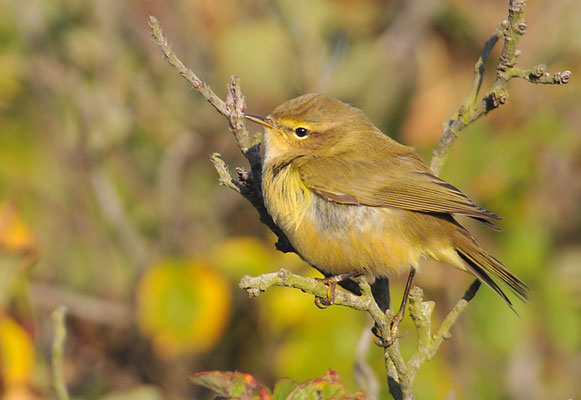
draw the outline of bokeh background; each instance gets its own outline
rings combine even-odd
[[[188,374],[213,369],[245,371],[270,387],[281,376],[304,380],[322,376],[326,369],[334,368],[351,391],[359,388],[352,368],[357,357],[366,358],[386,396],[381,351],[372,345],[365,355],[355,348],[368,323],[365,315],[343,308],[316,309],[311,297],[290,289],[275,288],[252,300],[236,287],[242,275],[270,272],[285,267],[302,274],[317,275],[296,256],[277,253],[273,236],[258,221],[256,212],[238,194],[219,186],[208,154],[219,151],[231,166],[245,165],[224,120],[164,61],[150,36],[146,18],[155,14],[179,56],[223,97],[231,74],[239,75],[250,113],[264,115],[284,101],[307,92],[326,92],[363,109],[380,128],[399,140],[415,147],[427,158],[439,137],[442,123],[450,117],[467,92],[480,48],[507,13],[507,1],[447,0],[396,1],[316,0],[99,0],[0,0],[0,393],[3,399],[54,398],[50,362],[53,327],[50,312],[63,303],[68,309],[64,370],[67,385],[74,399],[162,399],[211,398],[210,394],[188,384]],[[516,304],[520,319],[487,288],[483,288],[453,329],[453,336],[418,374],[415,386],[418,399],[581,399],[581,215],[581,3],[577,0],[530,1],[526,13],[528,29],[520,45],[523,68],[546,62],[551,72],[572,70],[572,82],[565,86],[536,86],[523,81],[511,81],[509,103],[469,127],[452,150],[442,175],[482,205],[503,217],[501,234],[470,223],[475,235],[532,288],[530,304]],[[426,262],[416,281],[437,304],[434,323],[440,321],[469,285],[471,277],[436,263]],[[410,356],[416,344],[412,325],[404,321],[403,353]],[[404,277],[393,280],[394,299],[400,299]],[[493,80],[493,66],[487,74],[484,87]],[[492,51],[492,66],[500,50]]]

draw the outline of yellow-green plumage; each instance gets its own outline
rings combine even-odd
[[[502,280],[521,297],[526,299],[526,286],[497,260],[486,252],[470,234],[453,219],[452,214],[466,215],[488,223],[488,219],[500,219],[496,215],[478,206],[453,186],[434,176],[420,157],[409,147],[400,144],[385,135],[371,123],[361,111],[329,96],[308,94],[278,106],[266,119],[256,121],[266,126],[262,184],[265,203],[268,211],[302,257],[312,265],[327,274],[338,274],[357,270],[376,277],[397,274],[417,266],[422,258],[430,257],[474,274],[491,287],[510,304],[509,300],[492,278]]]

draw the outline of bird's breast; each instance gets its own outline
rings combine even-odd
[[[313,205],[313,198],[314,194],[302,181],[300,177],[299,172],[290,165],[283,162],[275,162],[267,164],[263,171],[263,178],[262,185],[265,204],[269,213],[277,225],[287,234],[298,229],[305,215]]]
[[[336,274],[357,270],[361,270],[377,276],[386,276],[406,270],[410,264],[416,266],[422,253],[405,226],[406,211],[390,208],[380,208],[336,203],[328,200],[314,192],[304,184],[298,171],[293,168],[291,164],[281,167],[274,163],[263,169],[263,193],[267,210],[277,225],[282,229],[301,256],[312,265],[327,273]]]

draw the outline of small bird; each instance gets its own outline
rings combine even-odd
[[[501,219],[496,215],[478,206],[458,189],[435,175],[413,149],[390,138],[373,125],[362,111],[336,99],[322,94],[307,94],[281,104],[266,118],[249,115],[245,117],[265,127],[262,173],[262,189],[266,209],[302,258],[330,278],[326,283],[334,283],[361,273],[372,278],[388,277],[410,270],[406,294],[421,259],[429,257],[470,273],[489,286],[512,308],[512,303],[495,281],[503,281],[522,301],[527,298],[527,286],[478,243],[471,234],[454,219],[454,215],[466,215],[496,228],[490,221]],[[400,313],[407,299],[405,294]]]

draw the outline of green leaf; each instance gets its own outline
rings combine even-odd
[[[289,378],[283,378],[276,382],[273,392],[273,400],[285,400],[289,398],[289,396],[294,389],[296,389],[299,383],[294,381]]]
[[[190,378],[191,382],[207,388],[221,396],[236,399],[240,398],[249,399],[257,399],[270,400],[271,396],[270,390],[264,386],[257,383],[255,379],[252,375],[239,372],[221,371],[207,371],[193,374]]]
[[[295,400],[322,399],[335,400],[362,400],[366,398],[365,392],[361,391],[350,393],[340,381],[339,383],[339,376],[334,370],[328,370],[323,377],[323,378],[310,380],[300,384],[288,394],[285,400]]]

